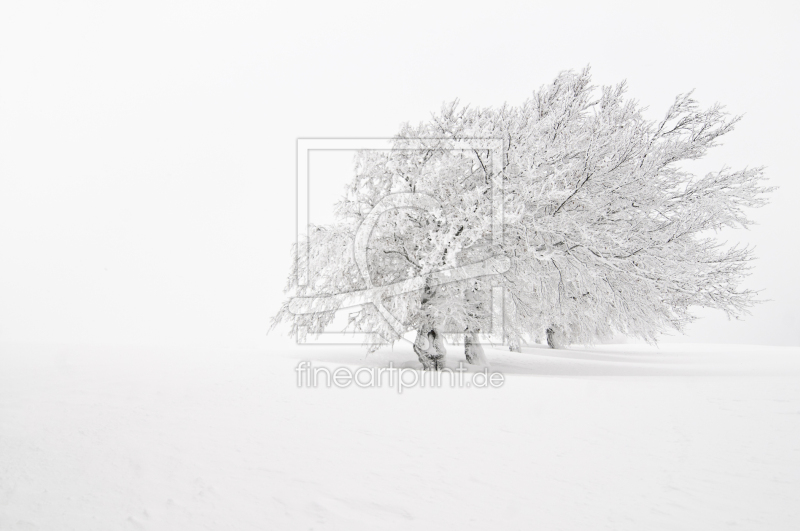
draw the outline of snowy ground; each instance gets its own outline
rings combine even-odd
[[[319,366],[400,364],[413,358],[407,346],[368,357],[355,347],[301,347],[285,352],[164,352],[97,348],[0,346],[0,530],[166,530],[371,529],[714,530],[718,529],[791,530],[800,529],[800,348],[687,345],[616,345],[560,351],[529,347],[522,355],[487,348],[492,369],[507,374],[505,385],[498,389],[411,389],[400,395],[395,388],[297,388],[295,366],[303,358]],[[452,346],[450,360],[463,359]]]

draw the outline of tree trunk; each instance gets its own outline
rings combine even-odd
[[[468,363],[473,364],[486,364],[486,360],[484,350],[474,333],[466,333],[464,337],[465,355]]]
[[[423,325],[418,329],[413,348],[423,366],[424,370],[443,370],[446,353],[442,334],[436,329],[436,325],[431,317],[428,317]],[[422,309],[424,310],[436,293],[436,289],[430,286],[429,279],[425,283],[421,304]]]
[[[547,344],[551,347],[549,348],[558,349],[563,348],[565,344],[564,335],[559,328],[555,326],[551,326],[546,330],[547,340]]]
[[[423,366],[424,370],[442,370],[444,366],[446,352],[443,340],[443,336],[433,328],[425,327],[418,330],[416,339],[413,348]]]

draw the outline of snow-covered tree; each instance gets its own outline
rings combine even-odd
[[[505,288],[504,333],[512,349],[543,335],[551,346],[580,342],[587,343],[619,333],[654,341],[661,331],[683,329],[692,319],[691,306],[716,308],[740,318],[755,301],[755,292],[739,288],[753,258],[752,248],[727,247],[714,236],[723,227],[748,227],[747,209],[766,204],[763,168],[727,169],[697,177],[680,164],[701,157],[738,123],[717,104],[703,111],[689,94],[679,95],[660,121],[647,120],[637,102],[625,98],[625,83],[599,89],[591,85],[589,68],[579,73],[565,72],[518,107],[480,108],[448,104],[428,122],[414,126],[405,124],[395,138],[392,151],[363,151],[356,156],[355,175],[337,209],[338,224],[313,228],[308,237],[310,252],[302,265],[314,273],[308,286],[297,286],[296,262],[287,286],[316,313],[301,313],[287,300],[273,321],[290,320],[293,334],[301,327],[313,333],[323,330],[343,301],[339,294],[392,284],[403,288],[379,293],[380,304],[365,304],[349,318],[353,330],[374,332],[388,342],[398,339],[400,325],[418,331],[414,349],[425,368],[440,368],[444,355],[443,332],[462,331],[468,360],[474,362],[483,356],[476,334],[488,330],[491,283]],[[462,148],[477,139],[501,139],[503,160],[494,160],[488,150]],[[467,264],[494,264],[494,274],[442,277]],[[492,213],[502,192],[502,238],[493,237]],[[422,197],[434,198],[423,209],[409,205]],[[415,201],[398,201],[403,194]]]

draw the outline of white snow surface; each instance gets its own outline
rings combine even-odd
[[[311,360],[314,366],[418,366],[408,344],[368,356],[356,346],[303,346],[281,351],[178,351],[91,347],[0,345],[0,530],[190,530],[367,529],[718,530],[800,530],[800,348],[714,345],[607,345],[558,351],[529,346],[520,353],[485,347],[491,369],[507,375],[502,388],[414,388],[399,394],[396,388],[298,388],[295,368],[300,360]],[[450,365],[464,359],[456,346],[447,346]]]

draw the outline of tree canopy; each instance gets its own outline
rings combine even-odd
[[[301,264],[311,272],[309,285],[297,286],[297,262],[286,286],[300,297],[323,297],[416,279],[413,291],[382,293],[381,304],[363,304],[350,318],[351,330],[372,331],[392,343],[399,335],[385,312],[419,335],[414,347],[424,366],[437,369],[444,354],[441,333],[465,333],[468,359],[476,344],[475,335],[488,329],[491,284],[505,288],[504,335],[514,347],[546,334],[565,343],[589,343],[618,333],[654,341],[663,330],[682,330],[693,319],[692,306],[720,309],[732,317],[741,317],[756,301],[754,291],[740,288],[754,255],[751,247],[727,246],[714,236],[722,227],[749,227],[748,209],[765,205],[768,191],[762,167],[718,171],[697,177],[680,163],[701,158],[740,121],[717,104],[702,110],[690,93],[679,95],[660,121],[646,120],[641,105],[625,96],[625,82],[613,87],[594,87],[587,68],[580,72],[566,71],[519,106],[484,108],[448,103],[426,123],[402,126],[389,151],[360,151],[356,157],[354,177],[337,207],[337,224],[313,227],[308,235],[309,252]],[[287,300],[274,321],[290,320],[293,330],[321,331],[332,319],[338,304],[330,297],[314,313],[294,311]],[[507,262],[502,272],[443,283],[440,272],[501,257]],[[385,208],[386,198],[400,193],[434,198],[436,208]],[[501,151],[466,147],[484,139],[499,139]],[[495,221],[502,200],[501,225]]]

